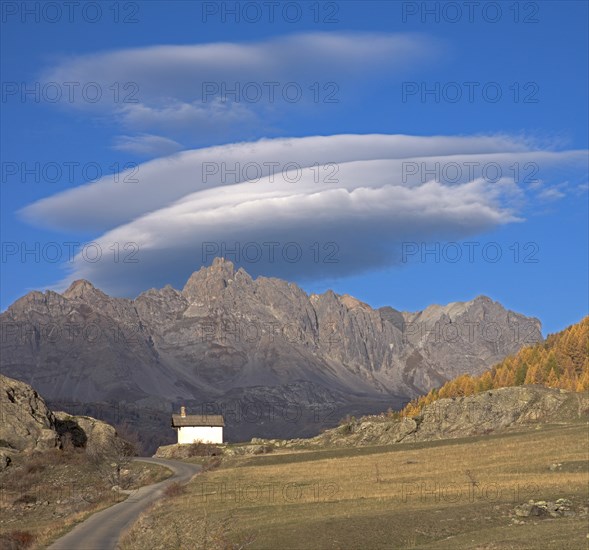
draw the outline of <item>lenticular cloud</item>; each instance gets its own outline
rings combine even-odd
[[[503,136],[452,137],[444,136],[422,137],[398,135],[338,135],[287,139],[262,140],[183,152],[139,165],[136,184],[115,183],[106,179],[41,200],[25,208],[22,215],[52,228],[102,232],[95,240],[103,250],[132,243],[138,251],[131,262],[102,261],[91,263],[78,255],[64,284],[76,278],[86,278],[113,293],[132,294],[151,286],[181,285],[192,272],[218,255],[228,256],[252,274],[274,275],[293,279],[344,276],[397,264],[401,242],[438,239],[460,240],[521,219],[520,211],[530,193],[547,192],[553,171],[580,170],[586,160],[585,151],[548,151],[535,148],[525,141]]]
[[[362,185],[360,181],[348,182],[333,173],[340,164],[353,161],[397,160],[396,168],[387,174],[390,184],[422,183],[430,178],[441,180],[445,175],[454,183],[486,175],[492,182],[497,176],[489,162],[501,162],[503,169],[500,176],[511,176],[508,165],[516,161],[541,163],[545,167],[583,157],[579,152],[555,153],[532,149],[523,142],[506,137],[464,137],[442,136],[425,137],[398,135],[337,135],[284,139],[261,140],[251,143],[239,143],[187,151],[141,164],[132,174],[122,173],[116,181],[108,175],[98,181],[41,200],[25,208],[22,213],[29,221],[56,229],[94,231],[106,230],[168,205],[192,193],[285,173],[292,181],[291,190],[298,191],[297,170],[315,166],[338,165],[317,170],[315,190],[320,191],[333,184],[351,186]],[[456,170],[452,168],[457,163],[461,173],[459,179],[455,179]],[[436,162],[440,177],[435,177]],[[470,163],[478,163],[478,169]]]

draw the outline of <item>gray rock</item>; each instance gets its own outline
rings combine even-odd
[[[431,306],[421,312],[407,313],[389,307],[375,309],[350,296],[328,292],[308,295],[294,283],[262,276],[254,280],[242,269],[236,270],[231,262],[216,258],[211,266],[193,273],[180,292],[169,286],[144,292],[134,300],[110,297],[86,281],[75,281],[63,294],[32,292],[17,301],[1,314],[3,371],[10,376],[28,381],[51,402],[94,405],[121,402],[142,433],[159,444],[172,441],[168,412],[180,404],[197,405],[212,402],[216,407],[259,405],[277,410],[266,422],[228,421],[227,435],[244,441],[253,435],[298,437],[315,433],[352,411],[365,414],[400,406],[406,401],[462,373],[477,374],[529,342],[541,340],[540,322],[505,309],[502,305],[481,295],[472,301]],[[307,416],[294,422],[284,418],[281,411],[300,407]],[[74,411],[59,405],[74,414],[98,414],[92,411]],[[167,413],[158,415],[147,410],[155,408]],[[107,414],[99,416],[113,422]]]
[[[572,502],[567,499],[559,499],[555,502],[549,501],[537,501],[531,500],[527,503],[517,506],[514,510],[515,515],[520,517],[541,516],[549,516],[553,518],[568,517],[576,516],[575,512],[571,510]]]
[[[6,453],[4,452],[0,452],[0,471],[2,471],[9,467],[12,461],[11,457]]]
[[[25,383],[0,375],[0,413],[2,417],[0,425],[0,439],[5,447],[18,451],[45,450],[59,446],[59,438],[55,430],[55,417],[46,405],[44,401],[35,390]]]
[[[534,504],[525,503],[527,504],[518,505],[515,509],[515,514],[519,517],[541,516],[545,514],[546,510]]]
[[[28,384],[0,375],[0,411],[1,415],[0,432],[0,440],[7,451],[0,452],[0,469],[5,469],[10,462],[9,452],[45,451],[62,447],[66,434],[75,446],[86,448],[88,451],[101,450],[111,446],[115,440],[119,439],[113,427],[101,421],[88,417],[77,417],[61,412],[53,413],[47,406],[43,398]]]
[[[465,437],[504,430],[513,426],[530,424],[540,419],[558,421],[569,419],[580,410],[587,410],[589,406],[589,395],[536,386],[504,387],[503,388],[466,397],[439,400],[425,407],[419,416],[397,419],[383,416],[369,417],[326,431],[322,434],[306,441],[306,446],[343,446],[380,445]],[[556,505],[563,507],[570,505],[570,501],[560,498]],[[285,442],[285,446],[297,446],[297,441]],[[546,506],[546,502],[540,501],[535,505]]]

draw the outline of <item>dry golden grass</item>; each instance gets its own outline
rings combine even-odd
[[[2,474],[0,481],[2,488],[2,499],[0,499],[0,547],[8,544],[12,538],[20,539],[19,533],[32,535],[32,541],[27,545],[21,544],[16,546],[33,550],[44,548],[50,543],[66,533],[79,523],[94,513],[126,499],[126,494],[112,491],[89,462],[83,452],[64,453],[58,450],[27,458],[23,457]],[[155,464],[134,462],[129,465],[130,477],[134,480],[131,489],[157,482],[170,476],[172,472],[166,468]]]
[[[568,426],[544,426],[540,429],[460,440],[383,447],[297,452],[225,460],[222,468],[200,475],[190,483],[185,494],[166,499],[157,505],[135,526],[124,540],[122,548],[126,550],[178,548],[178,540],[195,541],[185,547],[202,548],[191,529],[206,517],[209,526],[224,527],[227,535],[217,547],[210,543],[205,548],[239,548],[254,538],[251,548],[285,549],[298,548],[482,548],[572,548],[587,548],[587,515],[581,515],[587,504],[587,424]],[[514,507],[531,499],[553,500],[567,498],[574,502],[575,516],[551,519],[525,518],[524,525],[513,523],[512,512]],[[561,462],[563,470],[551,471],[549,465]]]

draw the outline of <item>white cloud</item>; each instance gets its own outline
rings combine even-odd
[[[181,285],[191,273],[226,250],[240,250],[242,266],[253,275],[264,274],[294,279],[330,276],[343,276],[398,263],[400,242],[439,239],[459,239],[471,236],[501,224],[518,221],[516,214],[501,205],[496,188],[481,179],[450,187],[434,181],[414,186],[390,184],[387,173],[395,161],[358,161],[340,165],[341,185],[318,189],[312,169],[304,170],[301,179],[295,187],[281,175],[276,176],[272,185],[268,179],[201,191],[184,198],[173,205],[148,214],[110,231],[95,240],[103,250],[112,249],[113,243],[138,245],[137,263],[87,262],[80,256],[76,258],[73,274],[63,284],[77,278],[86,278],[114,293],[133,294],[152,286],[162,286],[167,283]],[[334,262],[323,263],[329,256]]]
[[[542,190],[539,194],[539,198],[545,200],[557,200],[565,197],[566,195],[564,191],[567,186],[566,184],[562,185],[560,185],[546,188]]]
[[[444,50],[443,44],[424,35],[357,32],[295,33],[252,42],[226,42],[185,45],[161,45],[69,57],[44,71],[40,79],[44,83],[56,83],[69,92],[63,94],[61,103],[64,107],[102,115],[109,114],[126,132],[165,133],[181,140],[190,137],[196,139],[225,136],[229,139],[251,139],[252,122],[256,122],[258,135],[284,116],[290,116],[328,98],[342,100],[363,92],[363,84],[369,78],[388,79],[417,64],[440,57]],[[63,83],[78,83],[75,88],[65,87]],[[96,86],[100,91],[100,97],[94,102]],[[330,81],[334,86],[322,89]],[[83,91],[91,83],[89,92]]]
[[[223,102],[216,98],[206,105],[196,102],[190,103],[174,101],[161,106],[151,106],[143,104],[127,105],[119,109],[118,117],[123,121],[125,127],[137,130],[148,130],[174,132],[184,135],[191,134],[197,129],[199,133],[217,137],[255,123],[259,125],[260,121],[255,113],[246,107],[237,103]]]
[[[116,136],[113,149],[132,153],[145,156],[166,156],[176,152],[182,149],[182,145],[175,141],[165,137],[149,134],[141,134],[134,136]]]
[[[336,173],[340,164],[353,161],[372,160],[394,161],[386,166],[386,183],[393,185],[418,185],[434,177],[437,169],[440,181],[451,184],[459,184],[482,176],[493,181],[497,175],[496,164],[500,167],[502,177],[516,180],[511,190],[503,185],[502,194],[521,192],[529,177],[548,177],[554,168],[572,167],[586,163],[586,153],[577,151],[554,152],[532,149],[526,141],[503,136],[468,136],[337,135],[284,139],[262,140],[250,143],[240,143],[187,151],[141,164],[132,176],[140,182],[126,184],[107,176],[98,181],[40,200],[25,208],[22,213],[32,223],[64,230],[103,231],[167,206],[193,193],[279,173],[291,166],[308,167],[333,163],[331,168],[315,168],[315,191],[344,187],[349,190],[364,185],[367,174],[359,173],[353,178],[345,180]],[[461,173],[457,181],[445,181],[444,176],[454,180],[457,166]],[[515,163],[522,167],[516,175],[511,168]],[[300,184],[295,182],[290,185],[292,192],[300,188]]]
[[[189,151],[141,164],[137,175],[141,183],[130,186],[103,181],[66,192],[33,204],[24,211],[29,219],[41,219],[53,227],[83,230],[108,230],[95,240],[106,252],[117,242],[122,251],[128,242],[138,247],[137,263],[113,262],[110,253],[101,262],[91,263],[78,256],[64,284],[76,278],[88,278],[106,290],[120,294],[135,294],[151,286],[181,285],[192,272],[227,250],[248,248],[240,264],[250,273],[280,276],[289,279],[339,277],[397,264],[402,241],[461,240],[502,225],[523,220],[520,213],[529,198],[525,172],[512,172],[515,162],[522,166],[533,164],[548,182],[565,167],[570,171],[576,165],[584,169],[586,151],[534,151],[528,143],[505,136],[433,136],[342,135],[270,140]],[[271,242],[278,243],[274,260],[270,254]],[[448,168],[463,167],[459,179]],[[295,262],[288,261],[299,252],[302,256]],[[223,166],[233,172],[222,176]],[[276,163],[273,173],[269,173],[270,163]],[[542,185],[534,193],[546,192]],[[323,262],[332,257],[335,263]]]
[[[201,96],[203,82],[239,82],[243,85],[248,82],[294,81],[325,80],[337,76],[351,81],[359,74],[381,70],[385,67],[395,69],[413,66],[416,62],[438,57],[442,48],[441,43],[423,35],[402,34],[333,32],[329,33],[303,33],[277,37],[250,43],[230,43],[224,42],[187,45],[164,45],[112,51],[66,58],[60,63],[44,72],[41,80],[59,82],[100,83],[105,92],[100,101],[93,103],[80,101],[72,103],[74,107],[89,108],[93,105],[123,103],[136,99],[142,102],[172,98],[189,102]],[[119,83],[118,95],[114,96],[113,83]],[[122,86],[127,83],[137,83],[138,88]]]

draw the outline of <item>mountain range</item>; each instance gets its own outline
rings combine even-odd
[[[308,295],[297,284],[274,278],[253,278],[224,258],[216,258],[211,265],[192,274],[181,291],[170,287],[148,290],[134,299],[111,297],[84,280],[74,281],[64,293],[32,291],[21,298],[0,315],[2,374],[27,382],[43,395],[50,406],[76,414],[88,414],[115,424],[127,423],[139,429],[146,450],[173,441],[174,433],[169,427],[170,413],[185,404],[191,413],[225,414],[228,439],[244,440],[253,437],[302,437],[316,434],[321,428],[332,426],[345,414],[368,414],[404,405],[407,401],[464,373],[477,375],[525,345],[542,340],[539,321],[511,311],[486,296],[442,306],[434,304],[419,312],[403,312],[390,307],[373,308],[351,296],[329,292]]]

